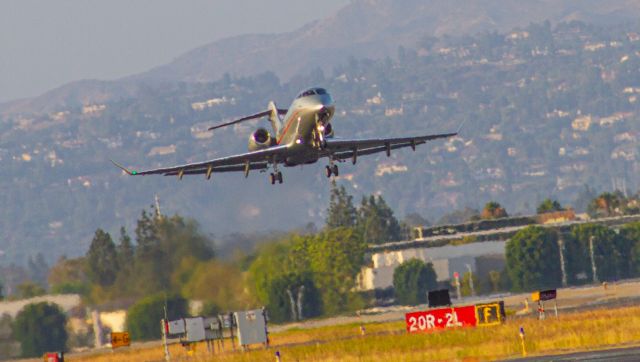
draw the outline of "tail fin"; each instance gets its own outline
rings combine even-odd
[[[276,104],[272,101],[268,103],[269,118],[274,132],[276,136],[276,138],[280,134],[282,127],[282,122],[279,115],[281,112],[276,106]]]

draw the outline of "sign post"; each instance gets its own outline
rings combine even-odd
[[[522,356],[525,357],[527,356],[525,344],[525,332],[523,327],[520,327],[519,332],[519,334],[521,342],[522,352]]]
[[[170,361],[170,355],[168,347],[167,336],[167,335],[169,331],[169,327],[168,320],[166,319],[161,319],[162,340],[162,344],[163,346],[165,359],[166,361]],[[166,305],[165,307],[165,317],[166,315]]]
[[[544,306],[543,302],[549,300],[554,300],[555,304],[555,314],[558,318],[557,301],[557,292],[556,288],[551,290],[538,291],[532,293],[532,300],[538,303],[539,320],[545,319],[545,315]]]

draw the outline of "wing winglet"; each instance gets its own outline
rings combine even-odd
[[[109,160],[117,167],[122,170],[129,175],[136,175],[137,173],[138,172],[134,170],[130,170],[118,163],[111,159]]]
[[[463,127],[467,121],[467,119],[465,119],[459,126],[455,133],[456,135],[459,134]]]

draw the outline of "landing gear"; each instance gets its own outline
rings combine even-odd
[[[273,186],[276,182],[276,181],[280,184],[284,183],[283,182],[283,177],[281,172],[277,172],[273,173],[270,173],[270,181]]]
[[[327,178],[330,178],[332,175],[337,177],[338,175],[339,177],[339,172],[338,165],[334,164],[332,165],[327,165],[325,168]]]

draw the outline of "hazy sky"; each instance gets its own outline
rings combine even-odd
[[[112,79],[139,72],[168,62],[186,51],[224,37],[247,33],[275,33],[293,30],[310,21],[330,15],[349,2],[349,0],[267,0],[106,0],[102,1],[88,0],[0,0],[0,102],[20,98],[34,96],[73,80],[92,78]]]

